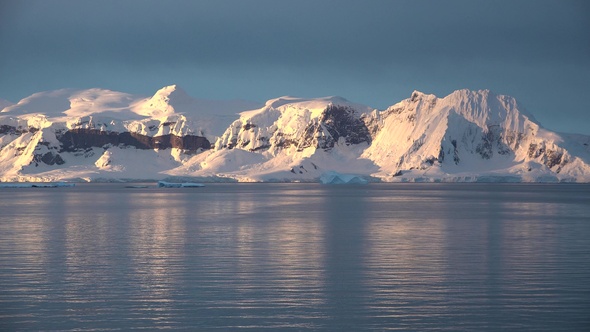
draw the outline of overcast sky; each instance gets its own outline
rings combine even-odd
[[[260,102],[283,95],[310,97],[336,95],[381,109],[409,97],[413,90],[444,96],[460,88],[486,89],[516,97],[547,129],[590,134],[590,1],[501,0],[491,1],[465,0],[442,1],[314,0],[228,0],[196,1],[106,0],[96,1],[72,0],[0,1],[0,97],[15,102],[35,92],[64,88],[87,88],[98,87],[139,94],[150,95],[163,86],[177,84],[194,97],[213,99],[246,99]]]

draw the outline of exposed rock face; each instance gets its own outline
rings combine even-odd
[[[42,162],[48,165],[63,165],[65,162],[61,156],[61,155],[57,154],[53,152],[47,152],[43,154],[35,154],[33,160],[33,162],[37,165]]]
[[[332,104],[326,104],[322,111],[313,116],[312,112],[304,108],[280,110],[268,108],[261,113],[234,122],[218,142],[217,148],[239,148],[254,152],[262,150],[271,150],[275,153],[284,149],[294,146],[299,152],[311,147],[327,151],[333,148],[341,139],[345,145],[359,144],[364,143],[370,146],[372,139],[370,131],[361,117],[362,113],[349,106]]]
[[[13,142],[19,142],[15,149],[14,156],[24,156],[28,151],[32,151],[29,164],[37,167],[43,164],[50,166],[60,166],[68,163],[61,154],[71,152],[77,157],[89,158],[94,156],[93,148],[100,148],[119,147],[123,148],[132,147],[143,150],[155,149],[162,150],[173,148],[181,150],[184,154],[191,155],[211,148],[211,144],[205,137],[193,135],[178,136],[173,134],[162,135],[153,137],[131,132],[124,132],[104,131],[97,129],[80,128],[66,129],[55,129],[51,128],[41,129],[33,127],[26,128],[7,125],[1,125],[0,130],[0,135],[9,135],[18,139]]]
[[[557,173],[560,173],[563,167],[567,165],[569,161],[564,150],[564,149],[555,146],[551,147],[547,147],[545,142],[539,142],[537,143],[530,143],[528,151],[528,157],[531,159],[536,159],[549,168],[553,170]]]
[[[365,143],[370,144],[372,139],[366,124],[361,120],[355,110],[350,107],[330,104],[323,112],[321,117],[309,124],[304,134],[301,138],[298,148],[300,151],[308,147],[313,146],[320,149],[328,150],[334,147],[334,146],[342,137],[346,145]]]
[[[175,148],[194,152],[211,148],[211,144],[205,137],[190,135],[182,136],[178,136],[171,134],[153,137],[130,132],[121,132],[123,133],[101,131],[96,129],[70,129],[56,136],[62,145],[62,151],[73,152],[93,147],[102,147],[106,145],[119,146],[132,146],[138,149],[162,149]]]
[[[24,133],[30,132],[34,132],[38,130],[37,128],[30,128],[26,129],[21,127],[18,128],[13,126],[7,125],[0,125],[0,135],[7,135],[5,134],[12,135],[20,135]]]

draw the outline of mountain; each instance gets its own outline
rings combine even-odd
[[[177,85],[162,88],[149,98],[101,89],[77,90],[68,89],[37,93],[3,109],[0,115],[0,180],[5,181],[52,181],[59,180],[92,181],[119,179],[160,179],[168,177],[198,178],[203,181],[317,181],[324,174],[331,172],[355,174],[371,181],[414,181],[590,182],[590,136],[555,133],[544,128],[513,98],[488,91],[458,90],[443,98],[415,91],[410,97],[381,111],[337,97],[308,99],[292,97],[282,97],[270,100],[261,107],[253,103],[237,101],[225,102],[193,99]]]
[[[380,168],[380,175],[389,179],[392,175],[415,180],[425,179],[464,180],[494,178],[506,181],[588,181],[590,156],[588,146],[588,137],[554,133],[543,128],[514,98],[494,94],[487,90],[479,91],[459,90],[442,99],[416,91],[407,99],[390,107],[376,116],[374,120],[378,128],[372,146],[363,152],[362,157],[373,160]]]
[[[158,91],[151,97],[138,96],[102,89],[77,90],[67,89],[36,93],[15,104],[4,108],[0,113],[0,181],[52,181],[60,179],[89,181],[99,179],[125,178],[140,179],[154,179],[163,177],[161,172],[181,165],[185,158],[210,148],[217,138],[235,117],[235,113],[251,107],[257,107],[258,103],[233,101],[194,100],[177,86],[168,86]]]

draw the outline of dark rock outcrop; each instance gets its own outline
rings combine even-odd
[[[19,126],[18,128],[13,126],[7,125],[0,125],[0,135],[6,135],[4,134],[15,135],[21,135],[28,132],[34,133],[39,130],[38,129],[33,127],[25,128]]]
[[[138,149],[159,149],[176,148],[191,151],[205,150],[211,148],[210,142],[204,137],[191,135],[181,136],[177,136],[171,134],[153,137],[129,132],[121,132],[123,133],[103,131],[95,129],[71,129],[56,135],[62,146],[61,152],[75,152],[84,149],[95,147],[102,147],[106,145],[119,146],[132,146]]]
[[[35,154],[33,158],[33,162],[37,165],[42,162],[48,165],[61,165],[65,163],[66,162],[62,159],[61,155],[51,152],[47,152],[44,154]]]
[[[326,150],[333,148],[340,138],[344,138],[345,145],[358,144],[365,142],[369,144],[373,141],[369,130],[365,122],[360,119],[355,110],[349,107],[337,105],[328,105],[319,119],[310,123],[305,132],[298,145],[298,150],[302,150],[308,147],[313,146]]]

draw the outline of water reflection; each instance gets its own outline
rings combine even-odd
[[[379,325],[401,329],[423,329],[441,325],[437,324],[445,314],[444,309],[445,288],[440,273],[446,265],[444,254],[444,242],[445,226],[439,214],[426,213],[429,211],[437,211],[442,207],[440,198],[417,195],[412,191],[391,191],[384,195],[371,198],[371,214],[367,237],[369,242],[366,260],[368,265],[365,280],[371,293],[371,316],[377,316]]]
[[[24,302],[30,307],[37,308],[37,303],[47,301],[50,296],[48,292],[51,288],[50,282],[51,276],[47,273],[46,268],[51,262],[50,255],[53,250],[50,233],[52,232],[51,225],[43,222],[46,212],[52,209],[51,202],[43,195],[29,192],[22,196],[13,194],[3,195],[0,203],[0,323],[4,320],[10,322],[14,320],[10,315],[27,317],[28,312],[19,309]],[[25,215],[20,211],[28,211]]]
[[[590,305],[590,275],[588,271],[590,225],[587,186],[544,191],[524,186],[464,185],[431,184],[350,186],[288,185],[248,185],[212,185],[198,190],[130,189],[114,185],[92,185],[53,191],[0,192],[0,330],[160,329],[181,328],[189,330],[283,329],[346,330],[513,330],[521,328],[540,330],[562,329],[581,330],[590,323],[586,312]]]
[[[581,253],[579,244],[574,247],[562,239],[578,237],[572,233],[572,224],[562,220],[572,213],[571,206],[566,210],[552,198],[547,201],[510,191],[509,187],[473,186],[464,191],[446,188],[438,192],[432,188],[426,193],[398,187],[369,200],[372,209],[366,238],[368,242],[366,280],[372,301],[371,308],[386,326],[397,328],[427,329],[451,326],[467,315],[472,318],[463,323],[463,328],[474,330],[484,326],[495,329],[514,329],[524,325],[543,323],[535,326],[548,326],[568,310],[575,316],[580,314],[580,304],[565,306],[569,309],[556,308],[557,299],[571,296],[571,290],[563,284],[564,277],[580,284],[583,273],[566,277],[563,272],[575,270],[574,265],[562,270],[564,264],[556,259],[576,261]]]
[[[323,242],[326,249],[326,255],[324,263],[326,283],[324,291],[327,297],[327,313],[329,320],[328,325],[335,329],[347,329],[356,330],[360,328],[361,318],[366,313],[367,299],[363,273],[365,269],[364,259],[365,255],[366,223],[366,216],[367,210],[363,196],[356,191],[363,187],[351,186],[336,187],[328,186],[323,188],[322,200],[318,202],[322,207],[323,214],[319,221],[326,224]]]
[[[205,251],[197,258],[205,268],[201,277],[207,281],[205,290],[210,294],[223,289],[223,293],[233,294],[228,300],[209,307],[207,311],[213,316],[232,317],[235,325],[268,328],[269,316],[278,317],[275,328],[293,325],[298,319],[306,323],[301,326],[313,326],[320,315],[319,311],[324,300],[321,295],[322,283],[322,265],[324,261],[322,242],[324,231],[308,201],[303,197],[294,197],[292,192],[280,190],[280,185],[269,192],[253,191],[248,186],[237,192],[220,192],[215,195],[215,203],[210,206],[202,217],[206,222],[200,225],[200,231],[207,236],[198,238],[201,246],[214,246],[215,251]],[[211,243],[211,238],[217,239],[217,243]],[[223,236],[212,236],[214,232]]]
[[[135,195],[129,203],[128,215],[123,216],[123,222],[127,224],[129,228],[127,236],[129,243],[129,262],[130,272],[136,284],[136,291],[131,297],[153,322],[160,325],[167,323],[166,317],[172,309],[171,305],[174,299],[174,292],[178,292],[178,286],[180,282],[180,274],[179,267],[183,265],[185,258],[185,242],[186,224],[189,215],[186,204],[173,195],[159,192],[158,193],[140,194]]]

